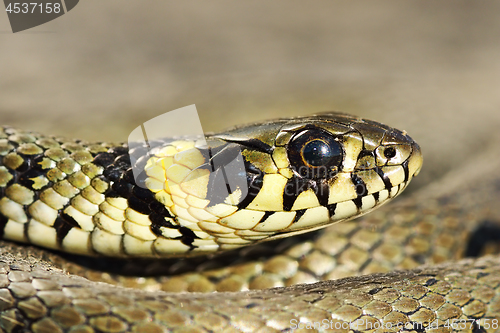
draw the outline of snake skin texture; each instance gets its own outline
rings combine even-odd
[[[343,222],[311,235],[306,234],[207,257],[144,262],[86,258],[51,253],[41,249],[4,242],[0,245],[0,328],[6,332],[276,332],[282,331],[368,332],[499,332],[500,308],[500,260],[495,256],[441,263],[468,255],[480,255],[495,251],[495,222],[499,215],[500,179],[497,172],[500,162],[494,148],[452,172],[444,179],[412,195],[355,221]],[[205,294],[193,293],[176,293],[161,291],[231,291],[268,288],[276,286],[290,286],[285,288]],[[67,271],[95,279],[99,278],[120,286],[91,282],[83,277],[68,275]],[[136,279],[136,266],[141,266],[150,277]],[[165,271],[178,275],[171,277],[157,277]],[[126,289],[121,286],[143,287],[144,291]],[[109,273],[97,273],[99,269],[107,266]],[[376,273],[376,274],[342,278],[351,275]]]

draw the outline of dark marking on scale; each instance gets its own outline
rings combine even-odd
[[[247,148],[258,151],[266,153],[271,155],[273,151],[273,147],[259,140],[254,138],[246,139],[239,139],[235,138],[227,139],[229,138],[225,138],[223,139],[227,142],[231,142],[239,144]]]
[[[240,189],[242,195],[246,197],[248,185],[249,187],[246,167],[239,145],[231,143],[208,149],[208,161],[199,168],[210,171],[206,198],[209,202],[208,207],[225,202],[229,195]]]
[[[99,166],[106,168],[114,162],[115,156],[112,154],[108,152],[101,152],[96,155],[93,161],[93,163]]]
[[[152,212],[150,215],[150,221],[151,219],[151,215],[154,214],[158,215],[162,217],[173,218],[173,217],[165,206],[161,203],[155,200],[149,204],[149,208],[150,208]]]
[[[178,229],[182,236],[180,238],[181,242],[185,245],[189,246],[191,248],[189,249],[194,249],[195,247],[193,244],[194,240],[199,238],[192,230],[186,227],[181,227]]]
[[[365,183],[357,174],[353,173],[351,175],[351,180],[355,187],[357,198],[356,198],[352,200],[355,204],[359,211],[362,207],[362,198],[367,195],[368,191]]]
[[[307,209],[300,209],[302,210],[298,210],[297,209],[296,214],[294,218],[294,222],[293,220],[292,224],[298,222],[302,216],[303,216]]]
[[[153,223],[151,224],[160,227],[165,227],[173,229],[178,229],[178,227],[167,220],[162,216],[158,214],[154,213],[151,213],[149,216],[149,220]]]
[[[337,203],[335,203],[333,204],[327,205],[326,207],[329,213],[330,219],[332,219],[334,217],[337,206]]]
[[[81,227],[77,221],[71,216],[61,211],[60,212],[55,221],[53,226],[56,231],[56,236],[58,244],[61,245],[64,239],[70,230],[75,227],[76,228],[81,229]]]
[[[267,218],[273,214],[275,213],[272,211],[266,211],[264,215],[259,222],[259,224],[264,222],[268,219]]]
[[[4,234],[4,230],[7,223],[9,219],[2,214],[0,214],[0,238],[3,238]]]
[[[181,227],[177,225],[174,225],[161,216],[154,214],[148,216],[152,223],[150,226],[151,231],[156,235],[159,236],[163,236],[161,228],[163,227],[171,229],[178,229]],[[178,236],[177,238],[174,239],[178,239]]]
[[[145,215],[149,215],[151,212],[151,210],[147,202],[143,201],[140,199],[134,196],[130,196],[127,200],[129,207],[134,210],[140,213]]]
[[[391,188],[393,187],[391,182],[389,178],[385,175],[382,169],[382,168],[379,167],[375,168],[375,169],[378,175],[380,176],[384,183],[386,189],[390,192]]]
[[[315,193],[318,200],[319,204],[323,206],[327,206],[329,197],[330,188],[329,184],[325,181],[319,181],[315,183],[317,184],[317,186],[315,190]]]
[[[312,189],[316,193],[318,189],[315,182],[308,179],[294,177],[289,179],[285,185],[283,193],[283,211],[290,211],[299,195],[303,192]],[[324,202],[324,196],[321,200]],[[328,202],[328,196],[325,201]]]
[[[36,191],[33,187],[35,183],[35,179],[38,177],[42,176],[46,177],[47,171],[42,170],[38,170],[33,168],[19,175],[18,179],[18,183],[31,190]]]
[[[360,208],[361,210],[362,204],[362,198],[364,198],[360,196],[356,197],[358,198],[352,199],[353,202],[356,206],[359,212]]]
[[[254,165],[243,158],[246,174],[247,186],[248,190],[247,194],[243,200],[239,202],[237,206],[239,209],[243,209],[247,207],[255,198],[263,187],[263,181],[264,173]]]

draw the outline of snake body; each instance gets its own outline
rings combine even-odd
[[[72,142],[6,128],[3,132],[1,175],[2,197],[0,204],[4,238],[81,254],[129,256],[176,256],[236,248],[242,245],[297,234],[361,214],[397,195],[421,168],[420,148],[404,133],[374,122],[339,114],[326,114],[251,125],[208,137],[209,149],[188,140],[166,140],[141,163],[145,173],[139,181],[131,176],[126,146]],[[382,330],[453,331],[463,319],[469,332],[498,331],[498,263],[496,258],[463,261],[455,264],[382,275],[374,275],[285,288],[240,293],[192,294],[135,291],[91,282],[83,278],[67,275],[39,257],[38,249],[21,250],[7,243],[2,249],[0,304],[0,327],[8,332],[124,332],[201,331],[284,331],[311,327],[318,330],[357,331],[370,330],[366,325],[382,325]],[[427,203],[402,203],[388,220],[382,213],[367,222],[343,222],[304,244],[286,244],[287,238],[269,243],[286,251],[265,261],[261,259],[246,264],[246,269],[263,264],[286,284],[332,278],[355,272],[368,273],[443,261],[463,244],[476,227],[458,222],[466,213],[472,216],[485,207],[456,194],[478,185],[486,195],[480,201],[489,208],[499,189],[491,178],[484,184],[470,181],[461,183],[447,192],[437,188]],[[241,187],[224,196],[212,194],[219,168],[214,167],[215,156],[243,157],[249,193],[242,199]],[[241,269],[244,263],[233,270],[204,275],[226,287],[239,279],[239,287],[248,288],[244,278],[259,280]],[[308,155],[305,147],[312,142],[312,148],[332,148],[334,159],[320,159],[326,170],[317,170],[316,155]],[[433,227],[429,221],[442,215],[441,205],[450,206],[445,226]],[[491,172],[497,165],[490,163],[477,173]],[[295,189],[294,196],[284,194],[288,184]],[[455,237],[443,237],[450,226]],[[265,276],[255,287],[267,286]],[[185,287],[201,285],[186,280]],[[278,223],[278,227],[266,226],[266,221]],[[179,286],[179,281],[170,280],[170,286]],[[196,185],[181,186],[195,180]],[[204,260],[218,260],[219,255]]]

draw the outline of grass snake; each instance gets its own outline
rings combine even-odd
[[[2,242],[0,265],[0,328],[6,332],[254,332],[296,331],[312,329],[319,331],[391,331],[446,332],[453,331],[498,332],[500,267],[494,255],[442,264],[443,261],[495,251],[495,244],[484,244],[496,236],[495,221],[500,180],[496,175],[499,165],[492,148],[481,158],[489,163],[471,161],[426,189],[355,221],[344,222],[307,234],[303,233],[364,214],[398,195],[422,166],[420,147],[404,132],[367,120],[335,112],[311,116],[277,120],[240,127],[207,136],[208,148],[191,138],[174,138],[156,142],[142,160],[131,162],[127,145],[69,140],[4,127],[0,135],[0,224],[3,238],[16,243]],[[243,177],[243,185],[220,196],[224,165],[235,159],[244,164],[243,175],[234,173],[230,177]],[[144,171],[138,179],[132,173],[133,165]],[[58,251],[18,245],[28,243]],[[123,289],[132,286],[146,290]],[[91,282],[98,279],[111,284]]]

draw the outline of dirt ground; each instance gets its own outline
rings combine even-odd
[[[321,0],[253,1],[192,0],[188,1],[82,0],[72,11],[55,20],[24,32],[12,34],[6,13],[0,15],[0,123],[45,132],[98,140],[126,140],[130,131],[143,122],[164,112],[196,103],[205,131],[219,130],[234,124],[286,115],[297,115],[328,110],[340,110],[380,121],[407,131],[421,144],[425,158],[424,168],[414,187],[425,184],[483,148],[497,135],[500,117],[500,2],[454,0],[434,2],[417,0],[364,2]]]

